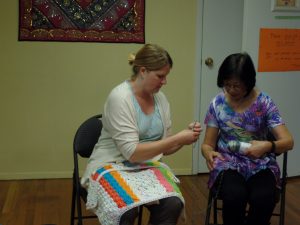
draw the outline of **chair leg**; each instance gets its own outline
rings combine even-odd
[[[286,181],[287,175],[287,159],[288,157],[287,152],[285,152],[283,158],[282,172],[282,176],[281,180],[282,182],[281,186],[280,199],[280,219],[279,223],[280,225],[284,225],[285,215],[285,201],[286,187],[287,179]]]
[[[77,203],[73,205],[76,205],[77,211],[77,215],[78,225],[82,225],[82,214],[81,205],[80,188],[79,177],[77,176],[75,172],[74,171],[73,177],[74,181],[74,185],[73,183],[75,190],[75,203]]]
[[[218,211],[217,206],[218,208],[217,203],[217,199],[213,199],[213,218],[214,224],[218,224],[217,217],[217,209]]]
[[[139,206],[138,211],[139,209],[138,221],[138,225],[142,225],[142,220],[143,210],[143,206],[141,206],[143,205]]]
[[[205,225],[209,225],[210,217],[212,202],[213,198],[212,197],[212,191],[209,191],[208,202],[206,212]]]
[[[74,225],[75,215],[75,207],[76,201],[75,203],[76,197],[76,188],[74,183],[74,179],[73,177],[73,182],[72,195],[71,210],[71,219],[70,224],[73,225]]]
[[[280,206],[280,214],[279,221],[279,225],[284,225],[285,215],[285,188],[284,186],[281,193]]]
[[[78,225],[82,225],[82,215],[81,204],[81,200],[78,192],[77,194],[77,213],[78,221]]]

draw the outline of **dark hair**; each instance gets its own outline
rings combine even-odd
[[[254,87],[256,83],[256,73],[254,65],[252,60],[250,56],[246,53],[235,53],[237,54],[232,54],[226,57],[222,64],[221,65],[218,72],[217,84],[219,88],[223,88],[224,86],[224,81],[225,81],[232,78],[236,78],[238,79],[246,86],[247,92],[246,96],[249,94]]]
[[[166,65],[170,65],[171,69],[173,65],[173,63],[172,59],[167,51],[161,47],[157,45],[153,44],[145,44],[137,53],[136,55],[133,55],[133,53],[129,59],[129,64],[132,65],[133,73],[132,77],[135,77],[138,73],[140,67],[144,67],[148,70],[151,71],[158,70],[162,68]]]

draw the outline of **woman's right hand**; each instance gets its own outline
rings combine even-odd
[[[203,156],[206,160],[206,162],[207,166],[210,171],[215,168],[214,162],[216,157],[217,157],[221,160],[225,160],[224,159],[220,153],[216,151],[215,150],[217,144],[217,140],[219,132],[219,129],[215,127],[206,127],[206,130],[204,139],[201,147],[201,151]]]
[[[221,154],[220,153],[213,150],[211,150],[207,149],[207,150],[202,151],[203,156],[206,160],[207,167],[209,170],[210,171],[214,169],[214,159],[217,157],[222,160],[223,160],[223,158]]]

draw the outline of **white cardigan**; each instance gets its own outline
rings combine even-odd
[[[110,162],[121,162],[129,159],[134,152],[139,141],[139,132],[136,117],[136,111],[133,104],[132,98],[133,94],[130,85],[128,81],[125,81],[113,89],[109,95],[104,106],[104,110],[102,116],[103,129],[100,137],[88,161],[86,170],[81,180],[82,185],[86,186],[90,175],[99,167]],[[154,95],[162,120],[164,130],[163,139],[171,134],[171,127],[170,108],[168,100],[162,92],[159,92]],[[159,160],[162,156],[161,154],[150,160]]]

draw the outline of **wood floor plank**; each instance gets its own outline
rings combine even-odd
[[[1,210],[3,214],[6,214],[13,211],[15,207],[17,197],[18,193],[18,189],[19,185],[18,182],[11,182],[8,188],[6,197],[4,201],[4,204],[2,210]]]
[[[5,225],[41,225],[45,224],[66,225],[70,224],[70,215],[71,199],[72,183],[71,179],[46,179],[44,180],[24,180],[0,181],[0,224]],[[185,200],[186,218],[186,222],[180,220],[178,225],[204,225],[206,211],[208,191],[207,186],[208,177],[206,173],[193,176],[178,176],[181,182],[180,187]],[[294,225],[299,224],[300,218],[300,177],[288,179],[286,195],[286,216],[285,225]],[[91,220],[85,220],[84,225],[100,225],[96,218]],[[143,219],[143,224],[147,224],[149,214],[145,208]],[[278,225],[278,218],[273,217],[271,221],[273,225]],[[93,214],[90,212],[86,212],[83,205],[83,213]]]

